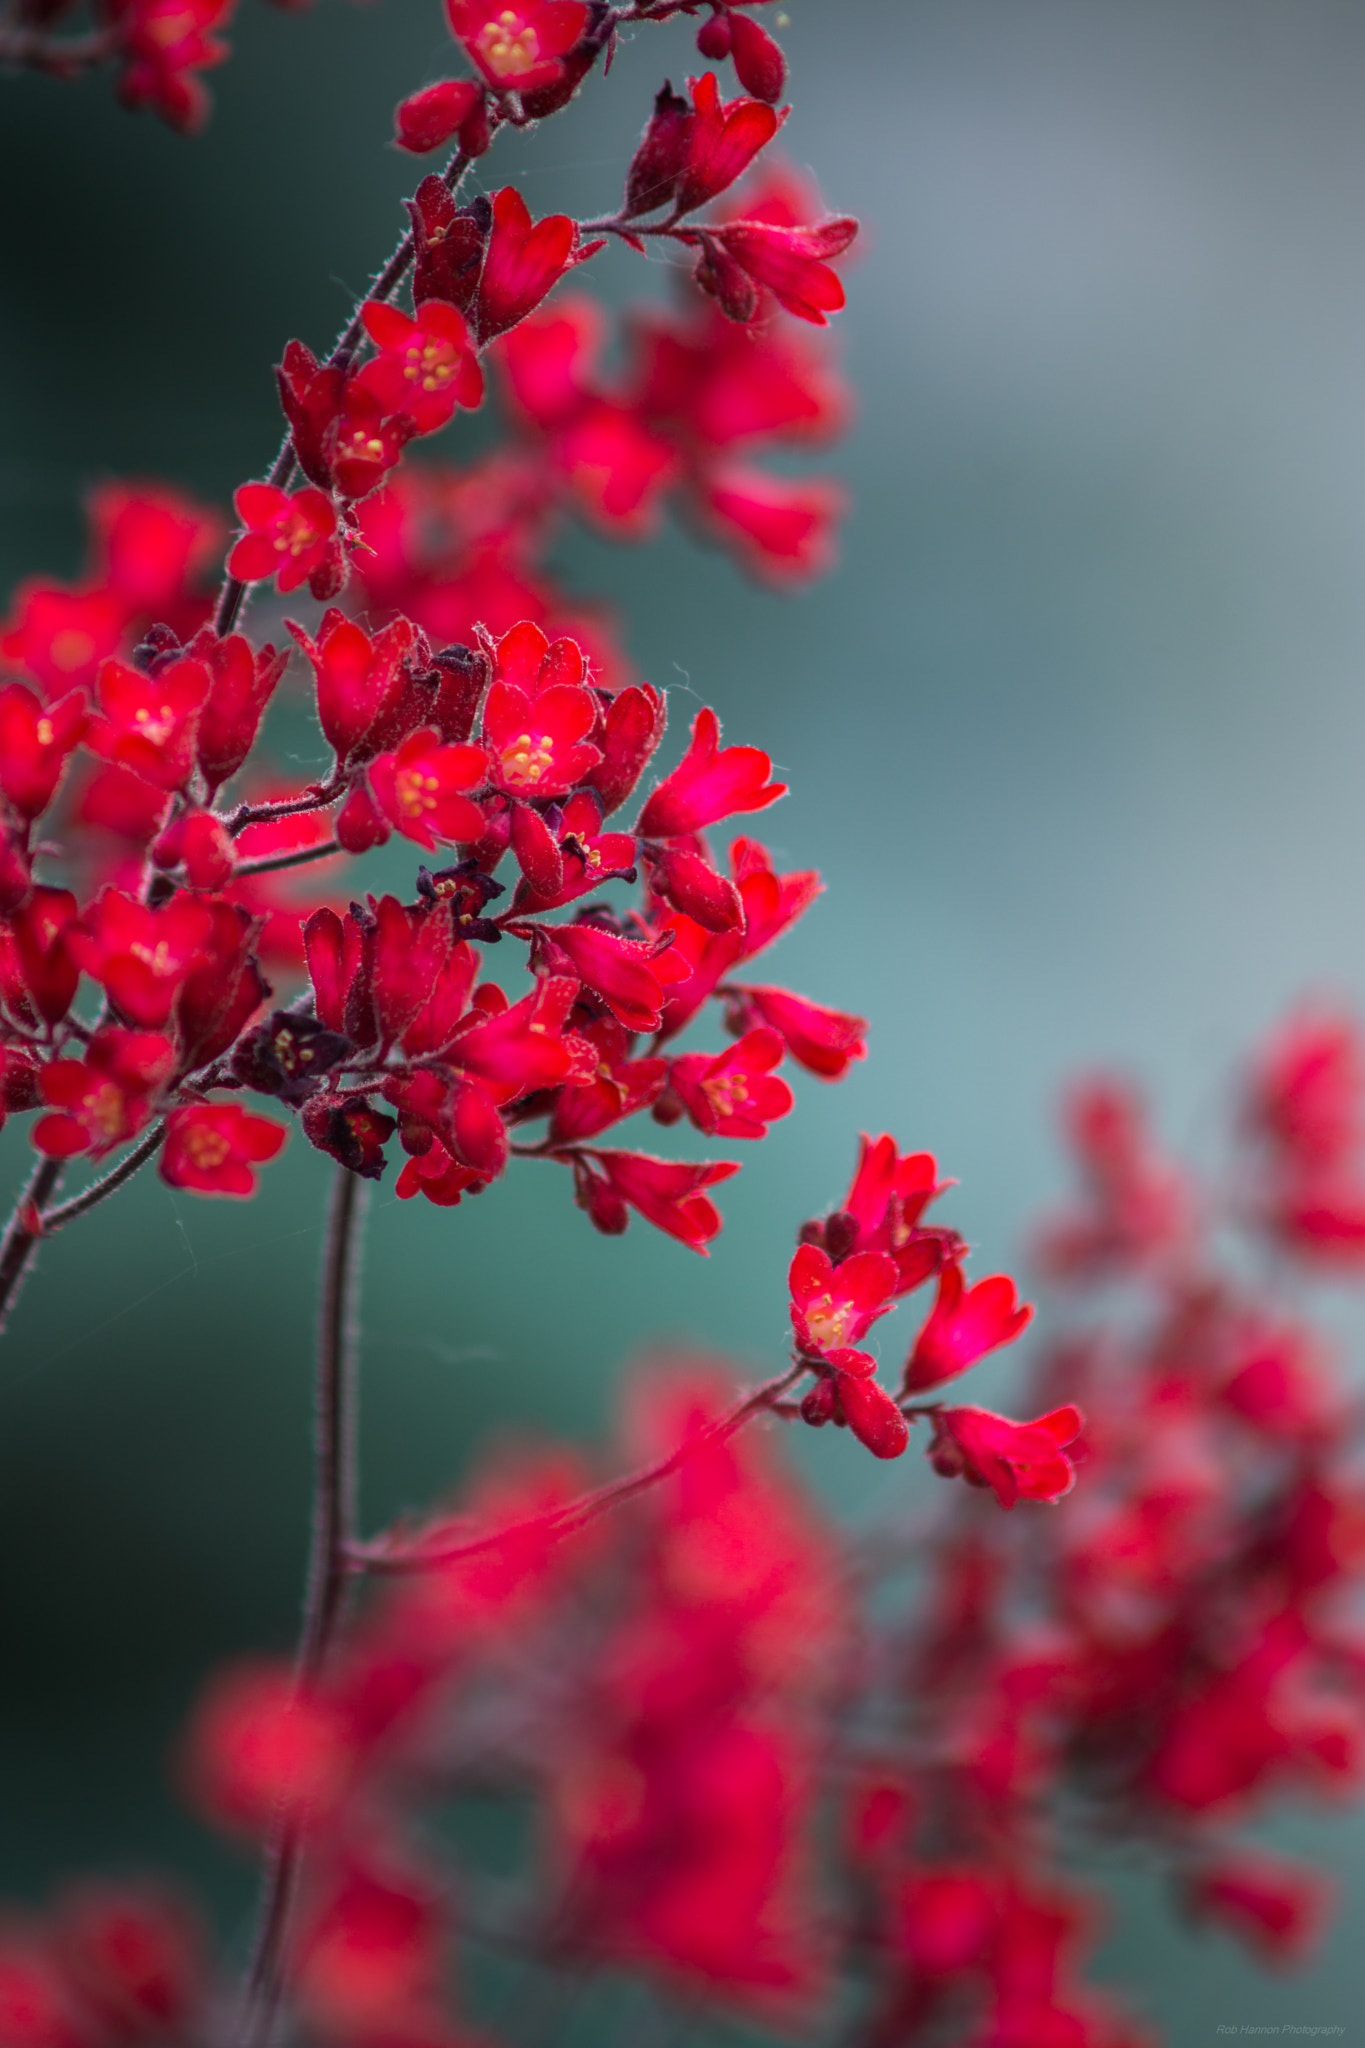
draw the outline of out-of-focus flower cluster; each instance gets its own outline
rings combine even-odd
[[[1295,1260],[1305,1248],[1274,1200],[1239,1196],[1331,1151],[1343,1168],[1359,1156],[1361,1041],[1343,1020],[1301,1018],[1275,1040],[1245,1087],[1237,1193],[1229,1214],[1158,1150],[1131,1090],[1108,1080],[1083,1085],[1067,1108],[1086,1191],[1039,1239],[1041,1259],[1075,1296],[1074,1311],[1033,1367],[1036,1391],[1062,1406],[1005,1445],[981,1410],[937,1411],[932,1459],[1026,1505],[1007,1518],[985,1494],[955,1489],[943,1514],[839,1532],[783,1470],[770,1428],[732,1429],[726,1368],[684,1360],[635,1384],[622,1430],[630,1462],[667,1461],[656,1484],[586,1526],[578,1456],[530,1449],[490,1464],[455,1511],[405,1535],[324,1677],[301,1694],[285,1663],[238,1662],[211,1678],[187,1724],[176,1769],[201,1815],[248,1842],[288,1815],[305,1828],[309,1871],[291,1949],[288,2002],[302,2039],[341,2048],[492,2043],[473,1959],[490,1951],[577,1984],[597,1973],[637,1972],[688,2011],[729,2012],[802,2037],[835,2018],[865,2048],[932,2042],[1134,2048],[1153,2034],[1085,1976],[1104,1924],[1093,1882],[1114,1850],[1141,1844],[1179,1906],[1274,1966],[1303,1958],[1330,1918],[1331,1883],[1242,1836],[1286,1797],[1344,1801],[1365,1772],[1365,1667],[1357,1611],[1365,1558],[1365,1493],[1352,1410],[1324,1339],[1220,1242],[1223,1228],[1250,1226]],[[849,1355],[894,1295],[938,1273],[936,1302],[909,1349],[903,1406],[1017,1332],[1023,1314],[1007,1281],[964,1282],[955,1233],[919,1219],[939,1188],[932,1160],[866,1140],[846,1206],[805,1231],[791,1277],[798,1357],[819,1358],[854,1429],[865,1372]],[[182,1910],[143,1890],[73,1893],[0,1948],[0,2041],[94,2048],[136,2038],[196,2039],[213,2009],[213,1974]],[[427,1819],[502,1801],[517,1857],[452,1856]],[[1061,1511],[1026,1502],[1070,1483],[1035,1484],[1068,1439],[1082,1482]]]

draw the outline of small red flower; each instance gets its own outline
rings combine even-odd
[[[82,692],[74,690],[46,707],[22,683],[0,688],[0,790],[23,818],[32,819],[42,814],[52,801],[70,755],[88,726]]]
[[[204,663],[210,673],[210,688],[198,721],[197,748],[198,762],[212,792],[238,771],[252,748],[265,709],[288,662],[288,652],[268,644],[257,649],[240,633],[220,638],[207,627],[193,638],[186,652]]]
[[[450,1043],[445,1058],[486,1080],[499,1101],[509,1101],[559,1084],[579,1074],[585,1079],[596,1069],[596,1054],[591,1044],[565,1028],[579,991],[576,979],[553,975],[540,978],[531,994],[494,1015],[480,1008],[471,1009],[468,1027]]]
[[[395,1193],[399,1199],[410,1200],[420,1193],[439,1207],[455,1207],[467,1191],[483,1185],[478,1173],[451,1158],[439,1141],[434,1141],[426,1152],[407,1160],[395,1184]]]
[[[811,226],[783,227],[763,222],[741,221],[706,230],[704,246],[708,251],[718,246],[755,285],[767,288],[787,311],[815,325],[827,326],[829,313],[840,310],[846,301],[843,286],[827,259],[843,254],[858,233],[858,223],[850,217],[839,217]]]
[[[790,1087],[772,1073],[786,1051],[779,1034],[760,1026],[719,1055],[688,1054],[670,1062],[669,1082],[693,1123],[708,1136],[759,1139],[767,1135],[768,1124],[790,1113],[794,1100]]]
[[[290,620],[289,630],[314,667],[317,684],[318,716],[325,736],[343,761],[359,749],[401,697],[406,684],[404,665],[415,644],[416,630],[407,618],[398,618],[372,636],[334,607],[323,615],[316,641]]]
[[[668,962],[666,953],[661,956],[657,942],[628,940],[593,923],[582,923],[539,928],[536,951],[557,972],[569,971],[605,1002],[622,1024],[631,1032],[654,1032],[660,1027]]]
[[[395,138],[400,147],[414,154],[425,153],[446,143],[471,117],[482,114],[483,91],[473,80],[445,79],[425,88],[405,99],[395,110]]]
[[[636,1209],[649,1223],[706,1257],[708,1242],[718,1234],[723,1224],[718,1211],[703,1191],[739,1172],[738,1162],[686,1162],[626,1151],[597,1151],[575,1157],[577,1199],[597,1225],[614,1235],[626,1228],[625,1204]],[[589,1158],[600,1172],[588,1166]]]
[[[964,1476],[971,1485],[993,1488],[1002,1507],[1009,1509],[1021,1498],[1054,1502],[1071,1490],[1076,1472],[1065,1451],[1079,1435],[1084,1422],[1079,1408],[1068,1404],[1025,1424],[975,1407],[944,1408],[934,1415],[935,1436],[928,1452],[935,1469],[944,1477]]]
[[[652,889],[657,896],[713,933],[743,930],[745,920],[742,900],[736,884],[719,874],[699,851],[683,842],[661,847],[645,847]]]
[[[198,1193],[250,1197],[257,1187],[253,1166],[272,1160],[283,1147],[288,1133],[280,1125],[230,1104],[198,1104],[172,1110],[167,1119],[167,1134],[158,1165],[162,1177],[169,1185]]]
[[[483,397],[483,374],[470,346],[467,325],[457,308],[435,298],[420,306],[414,319],[388,303],[368,300],[362,310],[365,330],[380,353],[358,373],[357,385],[374,397],[385,413],[404,413],[422,435],[434,431],[448,422],[457,407],[476,409]]]
[[[332,501],[324,492],[310,487],[291,494],[267,483],[246,483],[234,492],[234,506],[246,531],[231,550],[227,566],[229,575],[247,582],[278,576],[277,587],[283,595],[321,575],[334,577],[341,566],[336,514]],[[314,595],[335,595],[335,583],[326,592],[315,590]]]
[[[497,0],[445,0],[450,30],[495,90],[526,93],[557,83],[564,70],[561,60],[583,36],[590,10],[583,0],[515,0],[515,4],[499,5]]]
[[[99,674],[99,702],[105,717],[95,725],[90,744],[106,759],[131,769],[162,790],[175,791],[183,787],[194,767],[199,716],[211,685],[208,668],[197,659],[181,658],[148,675],[117,660],[106,661]]]
[[[481,746],[442,746],[437,731],[426,728],[410,734],[395,752],[382,754],[369,764],[368,779],[380,808],[401,834],[429,850],[434,849],[439,840],[475,842],[484,830],[483,812],[465,793],[480,786],[487,778],[487,758]]]
[[[852,1061],[866,1057],[867,1020],[816,1004],[789,991],[773,986],[744,986],[740,991],[743,1012],[751,1013],[781,1034],[794,1060],[827,1081],[841,1079]]]
[[[1032,1319],[1033,1307],[1018,1302],[1014,1281],[1006,1275],[990,1276],[968,1287],[961,1266],[954,1262],[945,1266],[940,1275],[936,1303],[917,1338],[906,1367],[903,1391],[913,1394],[956,1377],[989,1352],[1015,1340]]]
[[[340,495],[348,499],[361,499],[377,488],[398,461],[405,446],[418,430],[407,412],[387,413],[378,399],[354,377],[345,384],[326,442],[330,463],[331,479]]]
[[[101,662],[116,651],[122,635],[126,614],[108,590],[73,591],[54,584],[29,582],[19,586],[13,618],[0,633],[0,655],[23,670],[43,688],[56,693],[92,684]]]
[[[50,1156],[67,1157],[84,1151],[97,1159],[142,1129],[150,1119],[152,1099],[169,1078],[175,1065],[174,1047],[162,1035],[105,1027],[89,1042],[83,1060],[55,1060],[42,1070],[39,1083],[43,1099],[55,1112],[41,1117],[33,1130],[33,1145]]]
[[[861,1443],[877,1457],[888,1460],[902,1455],[909,1445],[909,1423],[885,1389],[875,1380],[875,1362],[870,1355],[853,1348],[842,1348],[829,1354],[825,1362],[829,1369],[801,1401],[802,1419],[817,1427],[829,1422],[848,1426]]]
[[[483,734],[489,750],[492,778],[498,787],[515,797],[540,799],[565,797],[603,759],[599,749],[585,740],[596,722],[597,704],[591,692],[579,685],[557,684],[541,691],[533,700],[523,688],[499,678],[490,687],[484,713]]]
[[[839,485],[825,477],[792,478],[773,474],[747,464],[731,463],[711,469],[698,485],[703,512],[721,540],[735,548],[755,575],[781,585],[808,580],[825,572],[833,563],[835,526],[848,507],[846,495]]]
[[[534,223],[524,200],[515,187],[505,187],[492,197],[492,223],[475,294],[469,309],[470,322],[481,345],[516,325],[541,302],[567,269],[595,252],[600,243],[579,247],[577,224],[566,215],[552,215]]]
[[[640,814],[638,830],[647,839],[694,833],[735,814],[766,808],[786,793],[787,785],[770,781],[771,758],[760,749],[744,746],[720,748],[720,727],[715,712],[708,707],[699,712],[693,724],[688,750],[674,771],[652,791]]]
[[[257,1660],[226,1667],[211,1679],[195,1709],[186,1738],[183,1768],[198,1805],[219,1821],[257,1834],[272,1825],[280,1814],[308,1813],[313,1819],[335,1809],[349,1781],[353,1760],[352,1744],[338,1710],[311,1693],[301,1693],[294,1672],[287,1664]]]
[[[836,1267],[823,1248],[803,1243],[794,1255],[789,1271],[792,1322],[797,1341],[802,1350],[828,1357],[858,1344],[871,1326],[893,1306],[897,1275],[894,1261],[881,1252],[857,1252]]]
[[[203,960],[214,925],[210,909],[200,901],[179,894],[159,908],[152,909],[117,891],[106,888],[82,918],[71,926],[64,941],[73,960],[103,986],[118,1010],[134,1024],[155,1030],[167,1022],[177,995],[192,970]]]
[[[777,132],[786,116],[757,100],[742,98],[722,104],[716,75],[708,72],[698,79],[688,80],[693,104],[686,163],[673,194],[675,211],[681,213],[692,211],[734,183]]]
[[[59,1022],[67,1013],[76,994],[80,972],[67,947],[66,938],[77,914],[77,898],[68,890],[35,885],[12,919],[13,939],[26,990],[36,1012],[49,1025]]]
[[[1196,1917],[1206,1917],[1240,1937],[1267,1962],[1297,1963],[1312,1951],[1323,1934],[1336,1889],[1330,1878],[1310,1867],[1265,1852],[1238,1846],[1219,1859],[1197,1869],[1186,1882],[1186,1898]]]

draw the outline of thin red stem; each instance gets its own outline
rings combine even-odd
[[[565,1536],[587,1525],[601,1514],[639,1495],[679,1470],[701,1448],[724,1441],[759,1412],[777,1412],[782,1395],[808,1368],[799,1364],[747,1394],[723,1416],[708,1424],[659,1462],[593,1490],[552,1511],[452,1545],[417,1544],[401,1549],[385,1539],[351,1546],[348,1556],[352,1571],[388,1575],[407,1574],[450,1565],[530,1534]]]

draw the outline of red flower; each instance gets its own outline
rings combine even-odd
[[[415,154],[425,153],[442,145],[473,116],[477,119],[483,114],[483,91],[474,81],[447,79],[438,82],[406,98],[395,110],[395,138],[399,146]],[[470,149],[462,136],[462,144],[469,154],[482,153]]]
[[[385,413],[401,412],[412,420],[419,433],[427,434],[446,424],[457,407],[477,408],[483,396],[483,375],[470,345],[465,320],[455,307],[435,298],[420,306],[414,319],[388,303],[370,300],[361,308],[365,329],[380,353],[359,372],[356,383],[376,399]]]
[[[215,1674],[197,1705],[186,1738],[184,1770],[198,1804],[217,1820],[258,1833],[272,1825],[280,1813],[308,1813],[314,1820],[336,1808],[352,1770],[352,1745],[337,1710],[311,1693],[301,1693],[293,1671],[285,1664],[259,1660],[232,1665]]]
[[[1246,1116],[1253,1128],[1298,1162],[1320,1166],[1345,1160],[1358,1149],[1365,1134],[1365,1049],[1355,1022],[1349,1017],[1309,1012],[1294,1017],[1276,1034],[1258,1060],[1247,1090]]]
[[[712,470],[698,483],[702,509],[722,540],[735,546],[755,575],[780,583],[806,580],[826,572],[833,560],[835,525],[846,509],[846,495],[839,485],[824,477],[783,478],[747,465],[729,464]]]
[[[595,1136],[608,1127],[652,1105],[660,1095],[668,1077],[668,1062],[659,1056],[638,1059],[604,1060],[590,1080],[578,1085],[566,1085],[559,1094],[551,1120],[549,1135],[555,1145],[575,1144]]]
[[[755,99],[742,99],[721,103],[716,75],[708,72],[699,79],[688,80],[694,108],[688,136],[687,161],[673,193],[675,211],[680,214],[694,210],[735,182],[776,133],[786,116]]]
[[[556,1086],[578,1074],[585,1079],[595,1070],[596,1056],[591,1044],[565,1029],[578,993],[578,981],[564,976],[540,977],[532,994],[494,1015],[478,1008],[470,1012],[470,1023],[448,1047],[446,1059],[484,1078],[500,1102]]]
[[[132,0],[119,17],[125,66],[119,80],[119,97],[130,107],[152,106],[173,127],[187,134],[201,127],[208,113],[208,96],[202,84],[189,73],[218,65],[229,55],[228,45],[208,32],[227,23],[234,10],[236,0]]]
[[[288,593],[306,581],[324,578],[328,587],[312,592],[319,597],[334,595],[342,573],[336,514],[331,499],[319,489],[307,488],[291,494],[267,483],[246,483],[234,492],[234,505],[246,531],[233,547],[227,565],[230,575],[248,583],[277,575],[280,593]]]
[[[335,607],[323,614],[316,642],[298,625],[287,621],[291,633],[312,664],[316,675],[318,715],[324,734],[342,761],[350,757],[375,730],[403,695],[406,679],[403,666],[415,643],[416,630],[406,618],[398,618],[371,637]]]
[[[583,0],[516,0],[516,5],[498,5],[496,0],[445,0],[450,29],[495,90],[527,93],[557,83],[564,70],[561,60],[583,36],[590,10]]]
[[[404,447],[418,429],[406,411],[387,415],[381,402],[354,377],[343,388],[327,439],[331,479],[340,495],[349,499],[362,499],[381,484],[387,471],[397,463]]]
[[[154,1030],[167,1022],[177,995],[193,968],[202,961],[213,927],[212,913],[202,902],[180,895],[154,910],[117,891],[107,888],[80,920],[70,927],[65,942],[73,960],[103,986],[117,1009],[133,1023]]]
[[[492,777],[497,786],[515,797],[542,799],[563,797],[601,761],[601,750],[585,741],[596,720],[596,701],[591,692],[579,685],[555,684],[532,699],[524,688],[500,679],[491,685],[484,710],[483,735],[489,750]]]
[[[627,801],[663,735],[666,719],[662,697],[651,685],[629,686],[620,692],[606,708],[602,735],[602,759],[589,773],[588,780],[601,798],[603,813],[609,815]]]
[[[33,1145],[50,1156],[66,1157],[85,1151],[97,1159],[142,1129],[150,1118],[152,1099],[170,1076],[175,1064],[174,1047],[161,1035],[105,1027],[89,1042],[83,1060],[55,1060],[42,1069],[39,1084],[43,1098],[56,1112],[40,1118],[33,1131]]]
[[[36,1012],[48,1025],[57,1024],[68,1012],[79,984],[79,970],[67,947],[66,937],[76,917],[77,900],[70,891],[36,885],[12,918],[13,939],[26,990]]]
[[[625,1204],[635,1208],[651,1224],[706,1257],[706,1244],[722,1229],[722,1218],[703,1190],[728,1178],[739,1170],[738,1162],[686,1162],[626,1151],[604,1151],[575,1155],[577,1198],[597,1226],[615,1235],[626,1228]],[[600,1173],[594,1172],[587,1163],[590,1158]]]
[[[1032,1305],[1018,1303],[1014,1281],[1005,1274],[988,1277],[968,1287],[960,1264],[950,1263],[940,1272],[936,1303],[918,1336],[905,1369],[904,1392],[916,1393],[955,1377],[991,1351],[1015,1340],[1032,1319]]]
[[[830,1422],[849,1427],[861,1443],[880,1459],[900,1457],[909,1446],[909,1424],[888,1392],[875,1379],[875,1360],[868,1354],[853,1348],[841,1348],[829,1353],[824,1363],[829,1368],[801,1401],[802,1419],[815,1427]]]
[[[685,1055],[671,1062],[668,1081],[694,1124],[707,1135],[759,1139],[767,1135],[767,1124],[790,1113],[794,1100],[790,1087],[771,1072],[782,1060],[785,1048],[778,1034],[762,1027],[750,1032],[729,1049],[714,1057],[703,1053]]]
[[[1211,1919],[1246,1941],[1267,1963],[1301,1962],[1322,1937],[1335,1890],[1331,1879],[1308,1867],[1268,1853],[1239,1846],[1219,1860],[1197,1869],[1187,1881],[1184,1893],[1194,1914]]]
[[[275,1158],[287,1138],[286,1130],[271,1120],[250,1114],[236,1104],[197,1104],[172,1110],[168,1116],[166,1137],[158,1165],[162,1178],[172,1186],[199,1193],[248,1197],[255,1193],[256,1180],[252,1167]]]
[[[703,708],[694,720],[688,750],[674,771],[652,791],[641,812],[637,828],[644,838],[663,838],[697,832],[734,814],[766,808],[786,793],[787,785],[770,781],[772,763],[769,756],[758,748],[742,746],[720,748],[720,726],[714,710]]]
[[[24,669],[41,686],[56,693],[92,683],[101,662],[116,651],[122,636],[125,613],[115,598],[108,590],[72,591],[55,584],[29,582],[19,585],[12,621],[0,635],[0,656]]]
[[[42,814],[52,802],[70,754],[85,732],[87,721],[82,692],[73,690],[44,709],[35,695],[20,683],[0,689],[0,790],[23,818],[32,819]]]
[[[468,1190],[484,1185],[477,1172],[454,1161],[438,1141],[434,1141],[426,1152],[407,1160],[395,1184],[395,1193],[399,1199],[410,1200],[420,1193],[439,1207],[455,1207]]]
[[[91,494],[90,513],[98,578],[119,599],[128,614],[176,621],[188,604],[197,605],[191,589],[198,570],[216,565],[225,528],[217,509],[205,508],[168,487],[112,482],[100,486]]]
[[[465,793],[486,781],[487,759],[483,749],[472,745],[442,747],[438,733],[427,727],[409,735],[396,752],[382,754],[369,764],[368,777],[380,808],[401,834],[430,850],[441,840],[474,842],[484,830],[483,812]]]
[[[742,958],[750,959],[766,948],[802,916],[824,889],[818,871],[801,871],[779,876],[774,870],[769,853],[759,842],[740,836],[730,846],[731,871],[741,899],[744,916],[744,940]]]
[[[469,317],[481,345],[517,324],[540,303],[569,267],[594,253],[601,243],[579,247],[577,224],[565,215],[548,216],[535,224],[519,191],[507,186],[492,197],[492,225]]]
[[[193,770],[199,715],[210,686],[209,670],[199,660],[184,658],[172,661],[150,676],[115,659],[105,662],[99,674],[99,701],[106,718],[96,724],[90,743],[103,757],[133,770],[160,789],[174,791],[181,789]]]
[[[782,227],[761,222],[741,221],[705,230],[702,249],[709,255],[718,247],[752,284],[768,289],[787,311],[817,326],[828,325],[828,314],[844,307],[844,287],[826,259],[843,254],[858,233],[858,223],[850,217],[839,217],[811,226]],[[755,294],[755,307],[746,317],[753,318],[760,304]],[[722,290],[715,291],[725,304]]]
[[[945,1477],[964,1476],[971,1485],[993,1488],[1002,1507],[1009,1509],[1021,1498],[1054,1502],[1071,1490],[1076,1471],[1066,1453],[1084,1426],[1080,1410],[1070,1403],[1025,1424],[975,1407],[944,1408],[934,1415],[935,1436],[928,1452],[935,1469]]]
[[[871,1326],[893,1306],[897,1275],[894,1261],[881,1252],[857,1252],[837,1266],[821,1247],[802,1243],[794,1255],[789,1271],[792,1325],[801,1350],[827,1356],[857,1345]]]
[[[448,920],[424,907],[402,906],[392,895],[351,906],[344,919],[326,906],[314,912],[304,926],[305,949],[319,1017],[328,1029],[345,1033],[361,1051],[377,1045],[386,1050],[412,1022],[431,995],[441,962],[450,944]]]
[[[794,1060],[827,1081],[842,1078],[852,1061],[866,1057],[867,1020],[816,1004],[777,986],[742,986],[743,1010],[752,1013],[781,1034]]]
[[[742,931],[745,923],[742,899],[734,883],[719,875],[699,851],[683,842],[661,847],[645,847],[648,862],[653,893],[712,932]]]
[[[205,664],[210,675],[209,693],[200,713],[197,738],[198,762],[212,792],[237,772],[249,754],[265,709],[286,666],[289,654],[268,644],[256,650],[244,636],[236,633],[220,639],[207,627],[191,641],[187,652]]]
[[[570,971],[607,1004],[619,1021],[631,1032],[655,1032],[660,1026],[664,993],[661,971],[666,976],[669,963],[655,941],[630,941],[593,923],[541,927],[537,934],[537,953],[557,972]]]

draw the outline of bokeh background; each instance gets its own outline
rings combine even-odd
[[[768,1371],[783,1341],[785,1263],[795,1221],[838,1197],[861,1124],[939,1151],[984,1271],[1020,1258],[1028,1221],[1061,1185],[1051,1122],[1060,1085],[1078,1067],[1114,1060],[1146,1079],[1172,1143],[1213,1158],[1237,1058],[1305,990],[1365,997],[1365,263],[1365,10],[1337,0],[789,0],[793,152],[867,228],[838,342],[859,393],[859,425],[831,462],[855,492],[840,570],[794,600],[759,591],[677,532],[631,554],[575,537],[559,559],[570,586],[614,598],[642,673],[719,705],[732,735],[770,747],[795,791],[764,830],[790,864],[822,866],[829,894],[780,955],[783,980],[873,1018],[872,1058],[837,1090],[814,1084],[724,1197],[728,1228],[705,1265],[637,1223],[624,1243],[594,1237],[559,1176],[529,1166],[482,1202],[447,1214],[379,1192],[371,1214],[364,1312],[366,1514],[371,1521],[447,1487],[499,1430],[601,1435],[625,1364],[649,1339],[696,1338]],[[206,1886],[231,1929],[245,1916],[252,1873],[176,1804],[166,1754],[204,1665],[230,1652],[292,1641],[305,1535],[309,1353],[325,1163],[296,1144],[249,1207],[195,1202],[148,1180],[48,1249],[0,1358],[0,1894],[35,1901],[74,1863],[116,1869],[169,1860]],[[291,333],[325,345],[399,226],[412,168],[385,148],[392,103],[449,64],[436,0],[280,14],[244,0],[208,134],[191,144],[115,108],[107,80],[0,79],[0,580],[78,568],[82,489],[105,474],[163,475],[219,501],[267,461],[279,434],[269,367]],[[1184,1936],[1140,1869],[1118,1874],[1125,1918],[1104,1963],[1181,2048],[1230,2023],[1361,2025],[1351,1920],[1365,1903],[1365,1820],[1298,1820],[1277,1839],[1331,1859],[1347,1886],[1342,1928],[1307,1978],[1263,1981],[1229,1948]],[[609,204],[652,88],[696,66],[686,24],[639,35],[612,80],[533,140],[500,150],[489,176],[521,179],[535,209]],[[867,1499],[867,1460],[821,1438],[818,1480],[839,1501]],[[624,297],[668,282],[621,251],[595,265],[594,287]],[[899,1468],[876,1476],[883,1505],[919,1483]],[[11,1178],[26,1148],[17,1129],[3,1141]]]

